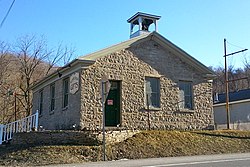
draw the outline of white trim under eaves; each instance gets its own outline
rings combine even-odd
[[[80,70],[82,69],[86,69],[89,65],[93,64],[95,61],[84,60],[76,59],[70,63],[66,65],[62,68],[45,77],[39,81],[32,85],[30,89],[34,92],[35,92],[40,89],[46,85],[50,83],[52,83],[61,79],[70,74]],[[63,75],[60,77],[58,77],[58,73],[60,73]],[[69,68],[64,68],[67,67],[69,65],[70,64]]]
[[[230,102],[229,101],[229,105],[234,104],[243,103],[250,102],[250,99],[244,99],[246,100],[241,100]],[[217,104],[213,104],[213,107],[225,106],[227,104],[225,103],[221,103]]]
[[[74,73],[75,72],[79,71],[79,73],[81,69],[85,69],[85,67],[78,67],[74,69],[67,72],[63,73],[63,76],[62,77],[58,77],[58,75],[56,75],[47,80],[44,81],[40,83],[34,87],[32,89],[34,93],[40,90],[48,85],[49,85],[60,80],[61,80],[67,76],[69,76],[69,75]]]

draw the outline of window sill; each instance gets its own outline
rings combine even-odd
[[[63,108],[62,107],[62,111],[68,110],[68,106],[67,106]]]
[[[192,109],[180,109],[177,111],[175,112],[184,113],[194,113],[196,111]]]
[[[160,111],[162,109],[159,107],[149,107],[150,112],[151,111]],[[144,108],[147,112],[148,109],[149,108],[145,107]]]

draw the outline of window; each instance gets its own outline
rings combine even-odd
[[[147,77],[145,79],[145,97],[146,97],[145,99],[146,105],[149,105],[149,107],[158,108],[160,107],[160,83],[159,78]]]
[[[43,111],[43,91],[42,89],[39,93],[39,115],[41,115]]]
[[[179,108],[182,109],[193,109],[193,95],[192,86],[192,82],[186,81],[180,81],[179,84],[179,91],[180,89],[179,96]]]
[[[67,78],[63,80],[63,108],[67,107],[68,106],[69,94],[69,78]]]
[[[52,84],[50,87],[50,111],[54,111],[55,109],[55,84]]]

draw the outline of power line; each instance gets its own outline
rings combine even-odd
[[[7,12],[0,25],[0,28],[2,28],[2,27],[10,12],[15,2],[15,0],[13,0],[12,3],[9,8]]]
[[[227,45],[228,44],[235,47],[242,49],[245,49],[243,47],[233,44],[227,41]]]

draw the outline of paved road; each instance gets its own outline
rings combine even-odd
[[[59,166],[68,167],[120,167],[237,167],[250,167],[250,153],[245,153],[241,154],[231,154],[213,155],[191,156],[181,157],[159,158],[146,159],[132,160],[123,160],[113,161],[99,162],[87,163],[79,164],[57,165],[52,166],[55,167]]]

